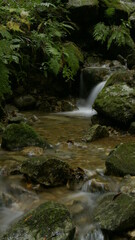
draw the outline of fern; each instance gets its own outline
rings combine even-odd
[[[83,56],[81,52],[78,47],[74,44],[70,42],[66,43],[65,43],[63,47],[63,51],[64,61],[65,62],[63,72],[63,77],[66,78],[67,82],[69,80],[73,80],[73,78],[77,73],[77,72],[79,69],[79,63],[82,62],[83,62]],[[67,71],[67,75],[66,73]]]
[[[1,72],[0,77],[0,100],[1,100],[3,99],[5,94],[9,94],[10,93],[11,95],[11,90],[9,82],[9,71],[5,64],[0,61],[0,74]]]
[[[116,25],[108,26],[107,26],[103,23],[98,23],[95,27],[94,29],[93,36],[96,41],[100,41],[102,45],[105,41],[107,44],[107,49],[109,49],[113,43],[119,47],[124,46],[128,46],[132,48],[134,47],[134,42],[130,35],[130,29],[129,31],[130,26],[129,22],[126,22],[122,21],[121,25],[117,26]]]
[[[101,23],[96,24],[94,29],[93,36],[96,41],[100,41],[102,44],[106,41],[109,34],[110,30],[109,26],[106,26],[103,22],[99,22]]]
[[[112,18],[114,16],[115,12],[115,8],[114,7],[110,7],[105,10],[105,14],[108,18]]]

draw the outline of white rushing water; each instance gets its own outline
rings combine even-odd
[[[72,116],[76,116],[80,117],[78,116],[87,117],[91,117],[97,113],[92,107],[92,104],[93,106],[95,100],[97,97],[97,96],[103,88],[105,85],[106,81],[104,81],[99,83],[92,89],[92,90],[89,95],[87,99],[79,99],[78,103],[77,104],[78,109],[73,111],[60,113],[60,114],[65,115]]]

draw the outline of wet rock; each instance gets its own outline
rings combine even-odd
[[[123,124],[123,126],[128,125],[133,121],[135,113],[135,72],[133,71],[118,71],[113,74],[108,80],[106,84],[96,99],[93,107],[98,113],[104,117],[105,117],[118,124],[122,127]]]
[[[12,124],[8,125],[3,134],[2,138],[2,142],[1,146],[3,149],[10,150],[15,150],[20,149],[27,146],[36,146],[43,147],[47,146],[47,143],[43,141],[33,129],[33,128],[26,124],[22,123],[18,124]]]
[[[126,0],[126,2],[125,0],[123,5],[123,1],[116,1],[112,2],[114,1],[110,2],[105,0],[100,0],[100,5],[105,9],[110,7],[115,9],[115,12],[113,16],[113,21],[118,24],[119,22],[120,24],[120,19],[128,20],[128,14],[133,11],[134,5],[132,4],[131,6],[131,1]]]
[[[82,70],[81,75],[82,73],[83,85],[83,96],[80,97],[86,97],[84,98],[88,97],[89,94],[91,89],[97,84],[105,80],[105,76],[107,76],[110,72],[110,68],[108,67],[96,66],[92,66],[94,67],[87,67],[83,69]]]
[[[130,125],[128,132],[133,135],[135,134],[135,122],[132,122]]]
[[[65,100],[64,99],[61,103],[61,110],[62,112],[67,111],[72,111],[77,108],[74,104],[69,101]]]
[[[131,231],[129,231],[128,234],[127,234],[130,239],[131,240],[135,240],[135,230]]]
[[[73,225],[70,214],[66,207],[63,205],[58,203],[52,202],[46,202],[34,210],[31,211],[23,217],[23,218],[13,225],[1,239],[2,240],[16,240],[14,239],[21,240],[41,240],[45,239],[47,240],[51,239],[58,240],[66,240],[68,239],[73,240],[74,238],[75,228]]]
[[[40,111],[49,112],[57,112],[72,111],[77,108],[73,100],[69,101],[71,100],[61,100],[55,97],[51,97],[45,96],[47,97],[44,97],[39,105],[39,109]]]
[[[78,167],[77,169],[72,169],[70,170],[70,174],[67,184],[67,188],[71,190],[81,189],[81,188],[85,181],[86,182],[88,178],[87,172],[84,172],[86,171]]]
[[[0,134],[2,134],[4,132],[5,128],[4,124],[0,122]]]
[[[0,207],[10,207],[15,200],[13,197],[14,196],[9,195],[11,194],[6,193],[2,192],[4,193],[0,193]]]
[[[96,140],[100,138],[108,137],[109,135],[107,128],[104,126],[98,125],[100,124],[96,124],[91,127],[90,128],[88,131],[88,133],[84,136],[83,140],[87,142],[91,142]]]
[[[120,191],[124,193],[131,194],[134,196],[135,196],[135,177],[130,177],[132,176],[128,175],[127,176],[126,175],[120,185]]]
[[[109,185],[106,183],[99,181],[95,180],[97,179],[92,179],[91,182],[91,192],[103,192],[101,193],[109,191]]]
[[[95,221],[100,225],[101,229],[113,232],[117,232],[115,231],[121,232],[134,228],[135,214],[135,198],[132,197],[127,194],[119,193],[121,194],[110,193],[112,194],[106,194],[100,199],[99,204],[95,210],[94,217]]]
[[[125,143],[119,145],[112,151],[110,153],[106,160],[105,164],[106,166],[106,174],[111,175],[120,176],[124,176],[128,174],[133,175],[134,177],[135,173],[135,143]]]
[[[66,184],[68,179],[70,175],[70,168],[68,164],[54,157],[37,157],[39,158],[34,157],[27,160],[22,164],[21,171],[26,177],[27,178],[39,183],[47,187],[54,187]]]
[[[92,22],[92,18],[95,23],[98,12],[98,0],[69,0],[68,3],[68,7],[70,11],[71,15],[71,19],[76,23],[77,23],[79,27],[85,26],[85,27]]]
[[[34,108],[36,104],[36,100],[33,96],[29,95],[24,95],[26,96],[23,96],[16,98],[14,102],[15,102],[15,105],[21,110],[28,110],[29,108],[29,110]]]
[[[132,53],[127,56],[127,65],[129,69],[134,69],[135,65],[135,52],[133,51]]]
[[[33,147],[25,147],[22,151],[21,150],[22,154],[30,156],[39,156],[43,155],[44,150],[42,149],[44,148],[37,147],[31,146]]]
[[[15,116],[11,116],[7,118],[9,119],[7,119],[9,124],[16,123],[16,124],[19,123],[23,122],[27,122],[27,118],[24,117],[23,114],[18,114]]]

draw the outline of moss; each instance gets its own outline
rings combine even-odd
[[[100,124],[96,124],[94,125],[89,129],[87,134],[84,138],[84,139],[86,142],[90,142],[100,138],[107,137],[109,136],[109,134],[106,127],[104,126],[98,125]]]
[[[22,164],[21,171],[23,174],[32,180],[33,180],[42,184],[45,186],[49,187],[53,187],[61,185],[66,184],[70,174],[70,169],[68,164],[56,158],[52,157],[37,157],[39,158],[34,157],[36,158],[31,158],[27,160]]]
[[[123,194],[123,193],[118,195],[114,193],[110,193],[112,194],[105,194],[99,202],[99,204],[95,211],[95,221],[98,222],[101,228],[102,229],[110,231],[115,231],[122,232],[129,229],[134,227],[135,215],[135,199],[127,194]]]
[[[128,174],[133,175],[135,175],[135,143],[124,143],[126,144],[121,144],[119,145],[111,152],[106,161],[106,173],[118,176],[123,176]]]
[[[53,202],[46,202],[38,207],[38,208],[32,211],[31,211],[27,214],[6,233],[2,238],[2,240],[9,240],[7,239],[13,240],[17,239],[18,240],[28,240],[26,239],[33,240],[41,240],[45,239],[48,240],[53,238],[55,240],[71,240],[75,237],[74,236],[75,229],[72,223],[71,217],[69,212],[65,206],[61,204]]]
[[[119,123],[119,124],[128,125],[133,120],[135,113],[135,88],[124,82],[122,82],[122,78],[121,77],[120,79],[118,74],[118,79],[116,78],[117,74],[116,74],[110,79],[109,80],[109,84],[108,81],[104,88],[99,94],[93,106],[97,112]]]
[[[6,128],[2,137],[2,148],[9,150],[14,150],[22,148],[28,146],[38,146],[42,147],[46,145],[46,144],[38,135],[33,129],[33,128],[26,124],[22,123],[18,124],[12,124],[7,126],[9,127]]]
[[[98,6],[98,2],[99,4],[98,0],[69,0],[69,5],[72,6],[76,7],[89,6]]]

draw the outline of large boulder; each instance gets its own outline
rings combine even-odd
[[[68,164],[54,157],[36,157],[28,159],[24,162],[23,163],[21,169],[21,173],[23,173],[26,177],[47,187],[54,187],[62,185],[67,183],[67,181],[70,175],[70,168]]]
[[[133,71],[118,71],[113,74],[108,80],[105,86],[99,94],[94,103],[94,108],[100,115],[105,117],[113,121],[121,126],[126,126],[130,124],[133,120],[135,115],[135,72]]]
[[[122,193],[117,194],[113,193],[108,193],[110,194],[106,194],[100,199],[99,204],[95,210],[94,217],[96,222],[100,225],[101,229],[113,232],[121,232],[135,228],[135,198],[130,196],[130,195]]]
[[[135,176],[135,143],[126,143],[118,145],[112,152],[111,150],[111,152],[107,158],[106,163],[105,161],[106,167],[106,173],[110,175],[120,176],[124,176],[128,174]]]
[[[43,147],[47,146],[47,143],[41,139],[31,126],[28,125],[24,123],[19,123],[21,124],[12,124],[8,125],[3,134],[2,138],[2,142],[1,147],[7,150],[15,150],[20,149],[24,147],[31,146],[36,146]]]
[[[87,142],[91,142],[96,140],[100,138],[108,137],[109,135],[109,133],[106,127],[104,126],[98,125],[100,124],[96,124],[91,127],[90,128],[88,131],[88,133],[84,136],[83,140]]]
[[[69,0],[68,2],[68,6],[71,12],[71,16],[74,21],[75,22],[82,26],[84,22],[87,26],[87,24],[92,23],[92,18],[94,22],[98,12],[98,0]]]
[[[15,104],[19,109],[24,110],[33,109],[35,107],[36,103],[36,99],[31,95],[23,95],[25,96],[21,96],[15,99]]]
[[[20,220],[11,227],[8,231],[1,239],[2,240],[38,240],[46,240],[52,239],[55,240],[69,240],[67,239],[73,240],[74,238],[75,228],[73,225],[70,214],[66,207],[63,205],[58,203],[52,202],[46,202],[38,207],[37,209],[31,211],[27,214]]]

